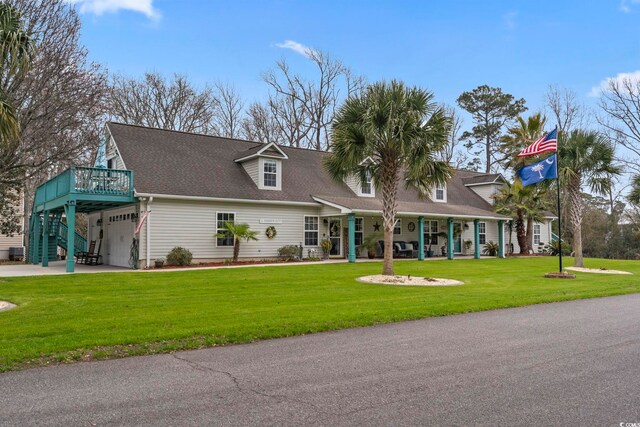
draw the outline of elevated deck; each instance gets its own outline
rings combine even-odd
[[[74,255],[85,250],[86,241],[75,233],[75,213],[86,213],[136,203],[133,187],[133,172],[128,170],[117,170],[101,168],[71,167],[55,177],[40,185],[36,191],[30,222],[28,260],[35,264],[41,261],[43,267],[48,266],[49,259],[54,260],[56,246],[61,246],[68,250],[67,263],[67,272],[74,272]],[[61,221],[64,212],[68,224],[63,228]]]
[[[76,205],[76,212],[90,212],[135,202],[133,187],[133,172],[128,170],[118,170],[99,168],[77,167],[71,167],[55,177],[42,184],[37,188],[34,200],[34,207],[33,212],[40,213],[46,211],[52,212],[58,210],[64,210],[64,206],[71,204]]]

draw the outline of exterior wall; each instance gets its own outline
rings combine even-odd
[[[114,159],[113,169],[126,169],[125,165],[120,155],[117,151],[116,145],[112,138],[108,138],[110,139],[106,145],[106,160]]]
[[[320,216],[320,207],[293,206],[252,203],[236,203],[161,199],[155,198],[151,204],[150,214],[151,242],[150,259],[165,258],[171,249],[177,246],[185,247],[191,251],[195,260],[220,260],[231,258],[233,254],[233,247],[217,247],[215,237],[217,212],[226,212],[235,213],[235,221],[249,224],[251,229],[258,231],[258,241],[241,242],[240,258],[255,259],[276,257],[278,248],[287,245],[298,245],[304,242],[304,215]],[[147,225],[143,225],[140,239],[140,258],[142,267],[146,258]],[[265,235],[265,229],[271,225],[277,229],[276,238],[268,239]],[[324,226],[321,217],[319,223],[319,240],[323,238]],[[304,247],[303,255],[307,255],[307,249],[319,250],[318,247]],[[144,201],[141,209],[146,210]]]
[[[486,184],[484,185],[477,185],[469,186],[469,188],[481,197],[486,201],[491,204],[495,203],[494,202],[493,196],[499,192],[502,186],[499,184]]]
[[[5,260],[9,258],[9,248],[14,247],[23,247],[24,245],[24,195],[22,195],[19,208],[18,213],[21,219],[20,229],[21,231],[10,236],[0,235],[0,260]]]
[[[259,158],[255,158],[247,161],[242,162],[242,166],[254,182],[257,187],[259,184]]]
[[[97,241],[96,250],[100,244],[100,253],[104,264],[114,265],[122,267],[129,267],[129,259],[130,249],[136,224],[131,218],[131,214],[137,214],[139,209],[139,205],[135,204],[124,207],[91,213],[88,217],[88,242],[93,240]],[[101,220],[101,224],[98,224],[98,220]]]
[[[541,244],[538,246],[534,244],[533,248],[534,252],[539,252],[539,250],[550,243],[552,239],[552,220],[547,219],[541,223],[535,222],[534,224],[541,224],[541,233],[540,240]],[[511,234],[511,242],[514,248],[513,254],[520,254],[520,247],[517,241],[517,236],[514,228]],[[509,242],[509,232],[508,227],[505,223],[505,230],[504,234],[505,244],[505,254],[510,254],[508,246]]]

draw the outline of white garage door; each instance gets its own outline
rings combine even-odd
[[[135,229],[135,222],[131,221],[132,210],[125,211],[109,212],[107,219],[107,226],[105,240],[105,257],[104,264],[123,267],[130,267],[129,263],[130,255],[130,249]]]

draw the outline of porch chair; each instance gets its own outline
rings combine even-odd
[[[87,265],[102,265],[101,258],[102,260],[102,255],[100,255],[100,252],[102,240],[100,240],[97,251],[94,253],[88,254],[85,258],[84,264]]]
[[[76,263],[85,263],[87,256],[91,254],[92,255],[95,249],[96,240],[91,240],[89,246],[88,251],[84,252],[79,252],[76,257]]]
[[[418,256],[418,251],[420,247],[418,241],[410,241],[409,244],[412,245],[412,253],[411,257],[413,258],[417,258]]]
[[[408,248],[406,241],[395,241],[393,242],[395,250],[396,251],[394,251],[397,256],[407,257],[411,257],[414,249]]]

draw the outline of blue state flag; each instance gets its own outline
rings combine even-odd
[[[557,157],[555,153],[547,158],[539,162],[528,165],[518,170],[517,174],[521,178],[523,187],[529,185],[537,183],[547,179],[552,179],[557,178],[557,169],[556,167]]]

